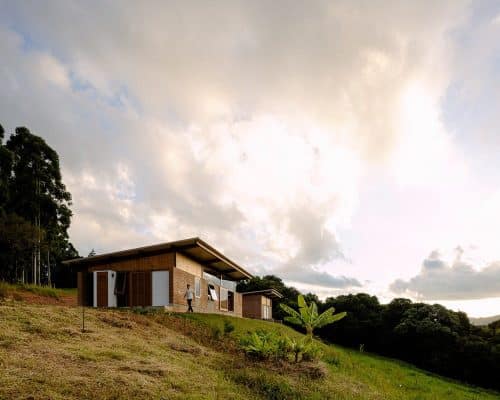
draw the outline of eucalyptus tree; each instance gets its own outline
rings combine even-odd
[[[0,217],[4,214],[9,195],[9,180],[12,168],[12,154],[6,147],[3,143],[4,135],[4,130],[1,124],[0,126]]]
[[[50,280],[51,251],[57,258],[61,256],[60,252],[68,248],[68,230],[72,213],[70,209],[71,201],[71,196],[62,181],[58,154],[41,137],[34,135],[25,127],[18,127],[8,140],[5,146],[12,156],[12,169],[9,179],[9,198],[6,206],[10,212],[14,213],[32,223],[36,230],[36,234],[32,254],[32,269],[33,283],[41,284],[41,272],[42,264],[46,266]]]
[[[284,320],[292,324],[301,326],[305,329],[308,336],[312,338],[314,329],[323,327],[333,323],[345,317],[347,312],[344,312],[334,314],[335,310],[332,306],[319,315],[316,303],[313,301],[308,305],[303,295],[298,295],[297,300],[299,310],[297,311],[282,302],[279,306],[289,315],[284,318]]]

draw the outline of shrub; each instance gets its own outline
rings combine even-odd
[[[271,358],[276,358],[278,353],[278,340],[274,334],[261,330],[249,333],[240,340],[240,344],[246,355],[252,358],[263,360],[267,360]]]
[[[304,344],[302,352],[302,360],[307,361],[313,361],[317,360],[321,357],[322,353],[320,346],[312,340],[307,337],[303,339],[305,343]]]
[[[222,332],[220,328],[218,327],[214,327],[211,329],[212,337],[213,339],[218,340],[221,338],[222,334]]]
[[[254,332],[249,333],[241,339],[240,344],[247,356],[261,360],[290,361],[291,358],[297,363],[301,361],[311,361],[318,360],[321,355],[321,349],[308,335],[300,339],[292,339],[287,336],[280,336],[270,332],[258,330]]]
[[[224,320],[224,327],[223,329],[224,335],[228,335],[232,333],[235,329],[234,323],[233,325],[232,322],[228,320]]]

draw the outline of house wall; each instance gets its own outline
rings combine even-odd
[[[248,295],[242,296],[244,300],[243,301],[242,316],[248,318],[253,318],[262,319],[262,295],[258,294]]]
[[[191,274],[195,276],[202,277],[203,269],[202,265],[184,255],[179,253],[175,253],[175,267]]]
[[[234,293],[234,312],[220,310],[220,285],[214,285],[218,298],[217,302],[208,299],[208,283],[205,279],[201,278],[202,274],[202,266],[194,261],[183,256],[176,259],[181,262],[181,267],[177,267],[173,269],[172,278],[173,282],[172,301],[168,308],[168,310],[185,312],[187,309],[187,302],[184,296],[187,288],[187,284],[190,284],[192,289],[195,290],[195,279],[197,276],[200,280],[200,296],[193,299],[192,305],[195,312],[220,313],[237,316],[242,316],[242,297],[240,293]],[[186,271],[186,269],[196,273],[196,275]]]
[[[218,297],[217,301],[208,300],[208,283],[203,277],[203,266],[199,263],[182,254],[173,252],[153,256],[130,258],[131,259],[103,263],[92,266],[78,274],[78,300],[80,305],[83,301],[85,284],[84,280],[85,272],[89,272],[93,275],[94,287],[94,299],[91,299],[90,304],[96,305],[96,271],[109,271],[108,278],[108,289],[113,297],[108,297],[108,302],[111,306],[116,307],[116,296],[114,295],[115,277],[111,278],[111,272],[116,276],[115,272],[152,271],[152,305],[158,305],[165,302],[165,298],[161,299],[160,286],[167,286],[163,284],[168,281],[168,304],[166,308],[173,311],[186,311],[187,303],[183,296],[189,283],[194,292],[195,288],[195,277],[200,278],[200,296],[194,298],[192,304],[195,312],[221,313],[231,315],[242,316],[243,308],[243,299],[241,293],[234,293],[234,312],[221,311],[219,302],[220,296],[220,285],[214,285]],[[169,278],[164,278],[166,273]],[[160,280],[155,279],[155,275]]]

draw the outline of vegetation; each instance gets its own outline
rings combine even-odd
[[[455,312],[437,304],[414,303],[407,299],[395,299],[389,304],[380,304],[376,297],[361,293],[361,294],[331,297],[322,302],[313,294],[304,295],[305,302],[317,302],[318,313],[333,307],[338,311],[348,313],[341,323],[318,328],[316,334],[322,339],[360,350],[400,359],[439,374],[486,387],[500,389],[500,330],[494,323],[487,326],[477,327],[471,324],[466,314],[462,312]],[[255,278],[239,285],[240,290],[259,290],[273,288],[284,294],[283,306],[273,303],[273,316],[286,322],[288,314],[285,310],[295,306],[298,290],[288,287],[276,276],[266,276],[261,278]]]
[[[322,353],[320,361],[278,364],[272,360],[255,360],[247,358],[239,349],[238,342],[250,332],[260,331],[280,337],[286,336],[297,341],[304,340],[305,336],[284,325],[262,321],[203,314],[168,314],[153,310],[86,310],[86,331],[82,334],[81,325],[82,320],[81,307],[40,306],[8,299],[0,302],[0,398],[105,399],[151,398],[156,399],[377,399],[383,400],[408,399],[495,399],[499,394],[459,384],[434,376],[402,363],[314,341]],[[223,332],[228,322],[235,327],[231,333],[215,338],[211,332]],[[10,285],[9,291],[25,290]]]
[[[77,257],[77,252],[69,241],[68,232],[71,216],[71,196],[62,181],[58,155],[41,137],[32,134],[27,128],[21,127],[15,129],[4,145],[4,129],[0,125],[0,279],[12,282],[43,284],[63,286],[74,285],[74,275],[66,268],[62,267],[61,260]]]
[[[303,327],[305,329],[308,336],[312,337],[314,329],[326,326],[338,321],[346,316],[346,312],[334,314],[336,308],[330,307],[319,315],[317,306],[315,302],[311,301],[309,305],[306,302],[303,295],[297,295],[297,303],[299,308],[298,312],[292,308],[285,304],[280,304],[280,307],[289,315],[284,318],[286,322]]]

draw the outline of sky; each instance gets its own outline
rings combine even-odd
[[[42,137],[59,153],[64,181],[73,198],[70,238],[81,254],[98,253],[199,236],[255,274],[275,274],[304,292],[313,291],[322,298],[361,291],[377,295],[382,303],[399,296],[442,305],[476,316],[500,315],[500,3],[496,1],[233,1],[196,2],[174,1],[0,1],[0,122],[8,133],[23,125]]]

